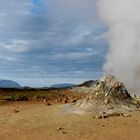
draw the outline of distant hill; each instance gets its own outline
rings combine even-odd
[[[67,83],[62,83],[58,84],[55,84],[49,87],[52,88],[69,88],[75,86],[75,84]]]
[[[56,84],[55,84],[49,87],[52,88],[65,88],[78,87],[84,87],[82,86],[86,87],[90,87],[94,86],[97,81],[98,80],[88,80],[90,81],[86,81],[80,84],[64,83]]]
[[[86,81],[81,84],[77,85],[79,87],[84,87],[82,86],[86,87],[89,87],[94,86],[97,81],[98,80],[88,80],[90,81]]]
[[[14,81],[10,80],[0,80],[0,88],[21,88],[21,85]]]

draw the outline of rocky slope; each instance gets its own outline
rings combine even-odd
[[[118,116],[122,115],[123,116],[124,114],[134,110],[139,110],[140,108],[140,102],[137,100],[131,97],[131,96],[123,84],[124,83],[119,82],[114,76],[105,76],[96,82],[95,86],[90,90],[90,94],[88,94],[87,98],[83,100],[80,100],[75,103],[71,105],[71,110],[77,113],[91,113],[98,116],[98,115],[103,117],[112,116]]]

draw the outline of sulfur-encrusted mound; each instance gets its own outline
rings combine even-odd
[[[132,98],[128,92],[123,84],[124,83],[122,83],[118,81],[117,80],[114,76],[106,76],[104,77],[103,77],[99,80],[97,82],[95,85],[95,86],[92,91],[93,92],[89,95],[89,99],[93,100],[97,99],[95,100],[99,99],[98,100],[108,99],[112,101],[113,102],[124,101],[128,100],[132,100]]]
[[[92,89],[91,92],[86,99],[77,101],[77,102],[71,105],[71,110],[77,113],[83,113],[87,112],[89,113],[93,113],[96,115],[103,115],[104,113],[104,116],[112,116],[115,114],[120,114],[128,112],[135,110],[138,110],[140,107],[140,103],[136,100],[133,98],[131,96],[128,92],[123,83],[119,82],[114,76],[105,76],[98,80],[95,85]]]

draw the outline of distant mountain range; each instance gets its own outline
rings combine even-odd
[[[52,88],[65,88],[74,87],[75,85],[76,84],[66,83],[62,83],[58,84],[55,84],[49,87]]]
[[[95,80],[88,80],[90,81],[86,81],[80,84],[75,85],[77,84],[67,83],[55,84],[50,87],[51,88],[65,88],[78,87],[84,87],[82,86],[86,87],[90,87],[94,86],[97,81]]]
[[[65,88],[80,87],[84,87],[82,86],[86,87],[90,87],[94,85],[95,85],[96,81],[97,80],[88,80],[90,81],[86,81],[80,84],[75,85],[77,84],[67,83],[63,83],[51,85],[50,87],[44,87],[47,88]],[[0,88],[28,88],[26,89],[30,88],[32,87],[23,87],[18,83],[14,81],[10,80],[1,80],[0,78]]]
[[[10,80],[0,80],[0,88],[21,88],[21,85],[18,83],[14,81]]]

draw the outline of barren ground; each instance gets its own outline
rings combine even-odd
[[[85,115],[71,114],[65,113],[62,109],[63,105],[54,105],[48,106],[44,103],[45,104],[28,104],[22,103],[17,105],[17,104],[7,105],[0,106],[0,140],[140,140],[140,112],[135,112],[131,113],[132,117],[119,117],[103,119],[96,119],[91,116],[93,115]],[[19,113],[14,113],[13,111],[18,106]]]

